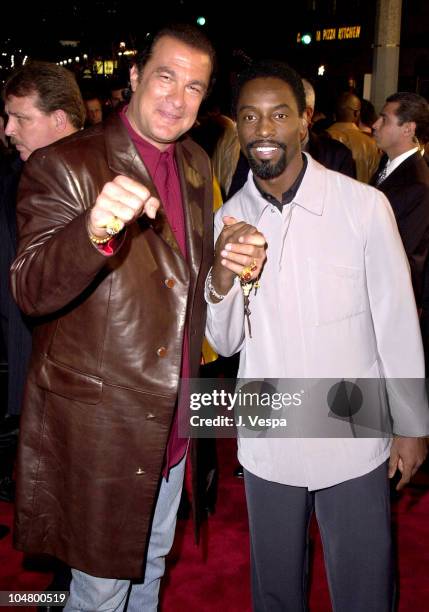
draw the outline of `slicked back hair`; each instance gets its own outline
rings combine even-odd
[[[212,67],[211,77],[206,96],[213,86],[217,64],[216,63],[216,55],[214,47],[208,38],[200,28],[191,24],[185,23],[176,23],[164,27],[156,33],[147,45],[137,56],[135,62],[139,75],[141,75],[146,64],[152,56],[155,46],[159,40],[165,37],[169,37],[177,40],[190,47],[205,53],[209,56]]]
[[[386,103],[398,103],[398,107],[395,113],[398,118],[399,125],[409,122],[416,122],[415,137],[425,143],[429,140],[429,104],[425,98],[415,93],[407,92],[398,92],[386,98]]]
[[[85,119],[85,109],[80,90],[73,74],[67,69],[50,62],[38,61],[30,61],[15,70],[5,83],[3,91],[3,99],[7,100],[8,96],[22,97],[37,94],[36,107],[42,112],[48,114],[58,110],[63,110],[67,115],[72,125],[79,130],[83,127]]]

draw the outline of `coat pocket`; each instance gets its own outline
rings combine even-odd
[[[100,378],[77,371],[70,367],[55,361],[45,355],[36,379],[39,387],[47,391],[69,399],[76,400],[82,403],[87,404],[94,405],[100,402],[103,388],[103,382]]]
[[[366,310],[366,295],[364,270],[357,267],[344,266],[308,259],[312,299],[315,323],[318,326],[344,320],[362,313]]]

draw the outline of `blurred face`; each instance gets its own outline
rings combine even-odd
[[[237,113],[237,125],[239,138],[242,149],[246,155],[253,173],[262,180],[270,180],[283,174],[288,166],[301,162],[301,140],[305,134],[306,125],[305,116],[300,116],[294,94],[290,86],[281,79],[271,77],[267,78],[256,78],[246,83],[241,90],[238,102]]]
[[[95,99],[86,100],[85,103],[87,119],[91,126],[102,122],[103,118],[102,113],[102,106],[100,100],[97,98],[93,98]]]
[[[5,134],[11,138],[11,142],[16,146],[22,160],[26,161],[32,152],[37,149],[48,145],[59,139],[57,116],[55,112],[51,113],[45,113],[37,108],[38,94],[35,93],[30,95],[21,97],[10,96],[6,99],[5,108],[8,118]]]
[[[121,103],[124,102],[123,93],[123,89],[114,89],[116,90],[111,90],[111,96],[110,96],[112,107],[115,108]]]
[[[396,113],[399,106],[399,102],[387,102],[383,108],[378,119],[373,125],[374,137],[379,148],[387,153],[389,157],[393,157],[402,153],[407,148],[414,146],[413,139],[415,128],[415,123],[409,122],[399,125],[399,119]]]
[[[131,69],[130,77],[133,94],[126,114],[134,129],[146,140],[161,150],[165,150],[168,146],[191,128],[195,121],[199,107],[208,88],[212,67],[209,55],[202,51],[191,47],[169,36],[164,36],[156,43],[152,55],[139,75],[135,66]]]

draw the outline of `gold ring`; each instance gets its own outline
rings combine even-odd
[[[117,234],[123,229],[124,225],[122,221],[117,217],[115,216],[112,220],[107,223],[105,227],[106,231],[106,232],[109,236],[113,236]]]
[[[240,280],[245,283],[248,283],[252,278],[252,274],[257,268],[257,264],[255,259],[253,259],[252,265],[244,267],[240,274]]]

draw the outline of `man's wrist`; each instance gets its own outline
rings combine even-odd
[[[105,244],[113,237],[107,233],[104,229],[98,228],[94,229],[91,223],[88,218],[87,225],[87,232],[90,240],[93,244],[98,245]]]
[[[226,296],[229,292],[231,288],[233,283],[229,286],[225,286],[220,288],[217,283],[213,284],[213,268],[210,268],[206,281],[206,287],[207,293],[211,301],[215,303],[222,301]]]

